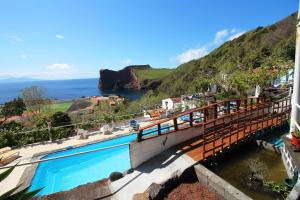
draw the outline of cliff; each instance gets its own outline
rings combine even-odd
[[[148,65],[130,65],[132,66],[128,66],[121,70],[117,71],[116,71],[105,69],[100,70],[99,88],[104,89],[111,89],[115,90],[124,89],[141,89],[141,85],[135,73],[134,69],[141,68],[143,69],[148,68],[152,68]]]

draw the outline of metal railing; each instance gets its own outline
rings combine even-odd
[[[264,112],[266,108],[267,110],[273,108],[272,112],[264,113],[264,115],[271,115],[269,114],[289,109],[290,111],[290,98],[286,98],[283,100],[279,100],[279,102],[272,102],[267,99],[261,98],[249,98],[245,99],[236,99],[217,102],[207,106],[186,111],[170,118],[165,119],[149,125],[150,126],[141,127],[138,133],[137,137],[137,141],[139,142],[146,139],[164,134],[166,134],[193,127],[202,126],[206,127],[211,124],[218,120],[224,120],[226,117],[231,119],[235,116],[240,117],[242,113]],[[266,116],[259,116],[263,118]],[[239,119],[242,120],[243,118]]]

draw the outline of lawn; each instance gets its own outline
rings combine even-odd
[[[60,102],[58,103],[54,103],[50,105],[50,109],[54,112],[59,112],[57,111],[65,112],[69,109],[72,104],[72,102]]]
[[[173,70],[174,69],[169,69],[165,68],[159,69],[152,68],[150,69],[136,69],[136,72],[139,79],[143,80],[148,79],[148,80],[159,79],[164,77],[170,74]]]

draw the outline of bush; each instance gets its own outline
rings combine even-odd
[[[54,127],[51,131],[52,135],[52,139],[55,140],[61,139],[64,138],[70,137],[75,135],[75,130],[73,126],[71,127],[55,128]]]
[[[59,111],[60,112],[57,112],[50,117],[51,124],[53,128],[51,131],[52,135],[52,139],[55,140],[72,136],[75,134],[74,127],[75,126],[69,126],[67,125],[71,125],[71,119],[67,113]],[[66,126],[68,127],[62,127],[56,128],[54,127],[58,127],[59,126]]]
[[[15,137],[15,135],[13,131],[9,130],[3,130],[5,129],[1,130],[0,135],[0,148],[2,148],[8,146],[18,146],[18,143]]]
[[[46,122],[44,121],[38,125],[35,129],[26,130],[20,123],[12,122],[6,123],[0,126],[0,148],[8,146],[21,146],[38,142],[47,141],[49,140],[49,134]],[[67,126],[69,127],[51,128],[52,139],[55,140],[72,136],[75,134],[75,130],[73,126]],[[58,126],[71,125],[71,120],[67,113],[58,112],[52,115],[50,119],[53,126]]]
[[[63,126],[72,124],[71,123],[71,119],[67,113],[59,111],[60,112],[57,112],[50,117],[50,120],[52,127]]]

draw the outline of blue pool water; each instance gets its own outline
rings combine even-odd
[[[190,119],[190,118],[189,114],[181,116],[180,115],[180,119],[184,121],[189,121]],[[202,122],[202,118],[198,118],[194,121],[198,122]],[[198,113],[201,115],[201,112]],[[196,117],[195,115],[194,118]]]
[[[43,162],[39,164],[31,183],[30,191],[44,187],[42,191],[37,195],[44,195],[62,191],[68,190],[80,185],[100,180],[109,176],[109,174],[115,171],[122,172],[130,168],[129,147],[128,145],[114,148],[96,152],[49,161]],[[43,159],[72,154],[96,149],[130,142],[136,139],[137,135],[135,133],[130,135],[116,138],[80,147],[49,154],[43,158]],[[155,129],[148,129],[144,133],[155,131]],[[166,132],[170,129],[166,128],[161,132]],[[154,132],[148,135],[158,134]],[[161,127],[167,127],[166,125]]]

